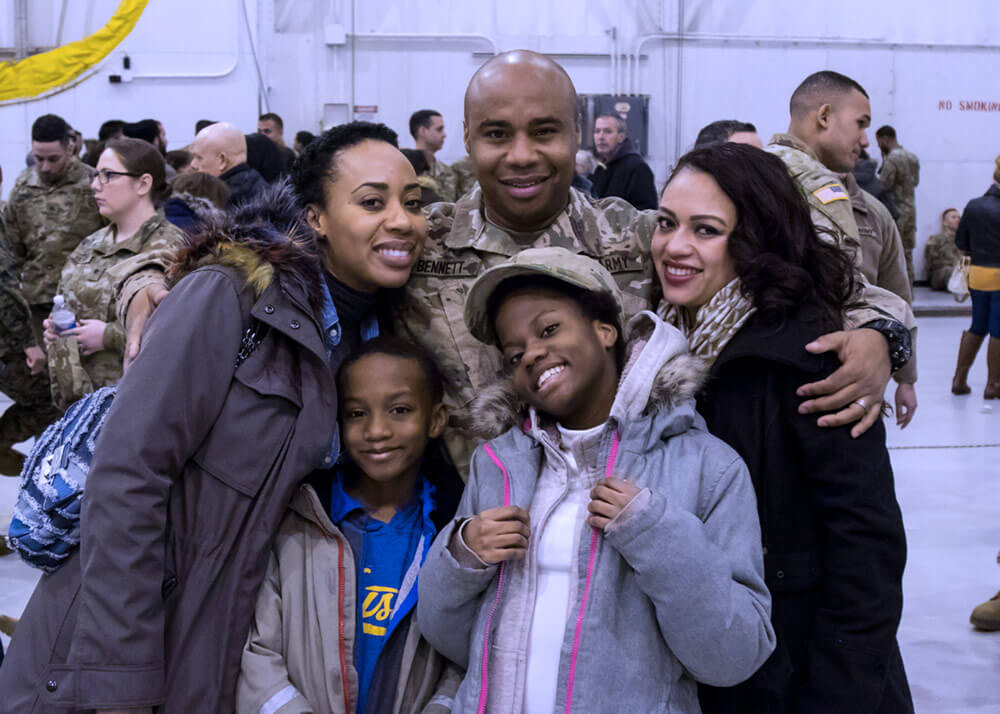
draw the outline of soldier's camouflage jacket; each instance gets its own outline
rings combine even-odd
[[[454,202],[461,196],[458,192],[458,176],[450,166],[441,161],[436,160],[429,173],[436,183],[437,187],[436,191],[441,198],[446,202]]]
[[[925,263],[932,289],[941,290],[946,289],[948,281],[956,265],[962,261],[963,253],[956,245],[954,235],[936,234],[928,239],[925,245]]]
[[[30,326],[28,305],[19,287],[18,278],[14,269],[15,263],[8,244],[2,210],[4,204],[0,201],[0,355],[13,354],[24,359],[24,349],[31,346],[34,342]]]
[[[87,356],[79,355],[75,336],[59,337],[48,350],[48,361],[54,402],[62,409],[87,393],[101,387],[116,383],[121,378],[125,339],[124,330],[117,317],[115,267],[125,263],[141,261],[145,252],[167,247],[176,248],[183,238],[182,232],[158,213],[145,222],[132,238],[115,244],[114,226],[107,226],[85,238],[69,256],[59,282],[59,293],[65,296],[67,306],[75,315],[78,322],[83,319],[97,319],[105,322],[104,350]]]
[[[849,252],[854,261],[860,290],[855,302],[849,306],[845,319],[845,326],[849,328],[858,327],[873,320],[889,317],[906,325],[913,325],[912,311],[903,299],[887,290],[871,285],[861,272],[862,260],[859,232],[853,213],[849,193],[837,176],[822,164],[803,141],[789,134],[776,134],[765,150],[779,157],[785,164],[791,176],[807,199],[813,221],[821,238],[829,239]]]
[[[451,169],[455,172],[457,179],[457,196],[456,200],[468,193],[473,189],[477,182],[475,167],[470,156],[467,156],[451,164]]]
[[[514,235],[483,219],[481,190],[477,188],[455,204],[439,203],[428,208],[429,237],[424,253],[416,263],[397,314],[398,332],[429,350],[437,359],[446,380],[446,402],[455,418],[452,425],[460,427],[463,412],[479,390],[503,376],[500,352],[477,341],[469,332],[463,318],[465,299],[474,280],[487,269],[528,247],[559,246],[598,259],[614,276],[624,294],[627,317],[651,306],[653,280],[643,257],[649,254],[656,213],[639,211],[618,198],[596,200],[570,188],[569,204],[549,228],[535,233]],[[473,445],[450,432],[448,442],[457,463],[464,470]]]
[[[879,173],[879,177],[884,187],[889,190],[899,211],[899,216],[897,220],[901,233],[905,233],[915,230],[915,188],[919,183],[919,159],[912,153],[900,146],[896,146],[889,154],[884,157]]]
[[[912,307],[912,289],[909,281],[901,237],[890,212],[875,196],[861,188],[852,173],[846,173],[843,178],[851,199],[852,207],[861,238],[862,272],[868,281],[897,295]],[[893,376],[898,383],[913,384],[917,381],[917,326],[915,322],[905,325],[910,329],[913,342],[913,354],[909,362]]]
[[[18,178],[12,190],[4,213],[8,239],[14,262],[13,270],[19,277],[22,291],[30,306],[43,306],[46,312],[55,294],[60,274],[68,256],[84,238],[100,228],[105,223],[98,211],[90,186],[95,170],[74,158],[63,178],[51,186],[42,181],[35,168],[26,169]]]

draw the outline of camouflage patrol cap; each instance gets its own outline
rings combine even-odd
[[[521,251],[502,264],[493,267],[482,273],[471,287],[464,307],[464,320],[472,335],[478,340],[487,344],[497,344],[498,340],[490,320],[489,309],[490,298],[502,283],[513,278],[528,275],[550,278],[587,291],[610,294],[618,308],[619,325],[625,325],[622,294],[611,274],[596,260],[561,247],[530,248]]]

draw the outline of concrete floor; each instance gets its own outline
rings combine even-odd
[[[985,403],[981,396],[986,377],[984,349],[970,376],[973,395],[954,398],[949,389],[960,332],[969,325],[968,317],[924,317],[919,319],[919,406],[913,422],[904,432],[890,424],[888,438],[908,537],[909,559],[904,581],[905,605],[899,638],[918,712],[937,714],[995,714],[1000,711],[1000,633],[978,633],[967,623],[971,609],[1000,590],[1000,570],[996,562],[1000,541],[1000,402]],[[15,615],[23,608],[37,579],[37,573],[21,563],[16,556],[0,557],[0,613]],[[0,478],[0,525],[5,532],[16,493],[16,479]]]

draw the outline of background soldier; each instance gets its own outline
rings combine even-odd
[[[915,188],[919,183],[919,160],[914,154],[906,150],[898,143],[895,129],[891,126],[885,125],[876,130],[876,139],[883,156],[883,162],[879,173],[879,177],[883,185],[891,194],[899,215],[896,220],[903,242],[909,279],[911,284],[915,281],[912,255],[916,242]]]
[[[44,368],[44,355],[41,350],[42,338],[42,322],[50,313],[60,274],[68,256],[84,238],[100,228],[103,223],[90,186],[95,171],[74,157],[71,151],[69,127],[62,118],[50,114],[38,118],[32,126],[32,153],[36,163],[18,177],[4,212],[4,217],[12,261],[11,269],[30,308],[34,340],[31,351],[32,372]]]
[[[898,295],[912,308],[913,301],[912,288],[907,275],[901,238],[892,216],[887,207],[872,194],[861,188],[853,173],[848,172],[840,176],[848,190],[861,241],[861,272],[870,283]],[[898,385],[895,396],[895,412],[898,426],[905,428],[913,418],[917,405],[917,399],[914,385],[917,380],[917,356],[914,347],[912,359],[893,376]],[[911,327],[912,340],[915,347],[917,327],[915,323]]]
[[[423,109],[412,114],[409,121],[409,130],[414,139],[416,148],[424,153],[429,169],[429,174],[437,185],[436,193],[446,202],[453,202],[459,198],[458,177],[451,167],[435,158],[435,154],[442,149],[446,136],[442,115],[435,110]]]
[[[955,267],[962,259],[963,255],[955,243],[955,237],[961,216],[958,210],[954,208],[948,208],[941,215],[941,231],[929,238],[925,246],[925,262],[931,288],[935,290],[947,290],[947,284]]]
[[[4,205],[0,202],[0,390],[15,402],[0,416],[0,475],[19,476],[25,457],[12,449],[13,444],[26,440],[41,433],[45,427],[59,416],[51,401],[49,380],[45,372],[35,375],[30,375],[26,361],[26,349],[35,345],[31,330],[28,305],[18,286],[2,218]]]
[[[475,166],[470,156],[466,156],[450,165],[452,170],[456,175],[457,183],[457,195],[456,200],[460,198],[473,189],[477,182]]]

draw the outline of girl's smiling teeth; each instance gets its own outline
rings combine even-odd
[[[685,266],[673,265],[667,264],[669,265],[665,265],[665,270],[668,275],[672,275],[682,277],[690,276],[696,274],[701,271],[695,268]]]
[[[377,251],[384,256],[392,258],[405,258],[409,256],[411,252],[410,250],[389,248],[378,248]]]
[[[565,370],[566,366],[564,363],[545,370],[539,377],[537,381],[536,388],[540,391],[548,381]]]

